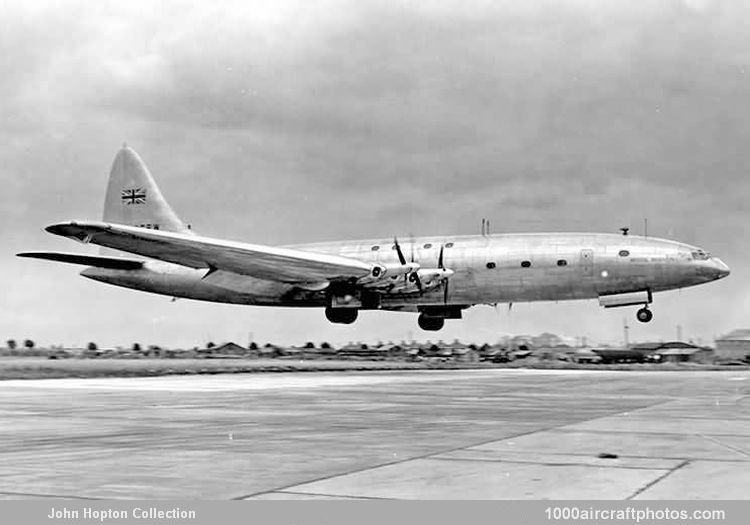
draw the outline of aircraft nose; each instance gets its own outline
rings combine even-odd
[[[728,266],[722,261],[718,258],[714,258],[714,262],[717,272],[717,278],[724,278],[730,274],[730,270]]]

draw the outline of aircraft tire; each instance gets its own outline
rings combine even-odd
[[[445,319],[443,317],[439,317],[425,316],[424,314],[420,314],[418,318],[418,324],[420,328],[426,331],[438,331],[443,328]]]
[[[358,318],[358,310],[355,308],[335,308],[327,307],[325,310],[326,317],[330,322],[338,324],[351,324]]]
[[[653,317],[653,314],[648,308],[644,307],[637,311],[636,317],[639,321],[643,323],[647,323],[651,321]]]

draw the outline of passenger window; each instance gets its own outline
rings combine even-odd
[[[454,244],[453,242],[449,242],[445,244],[445,247],[447,248],[451,248],[455,245]]]
[[[557,261],[557,266],[565,266],[567,265],[567,261],[563,259],[561,259]]]
[[[487,268],[490,269],[494,269],[496,267],[496,263],[494,262],[488,262],[486,265]]]
[[[527,268],[531,266],[531,262],[527,260],[521,262],[521,267]]]
[[[381,246],[376,245],[371,247],[371,251],[378,251],[380,247]]]
[[[428,243],[424,244],[423,248],[425,249],[429,249],[433,246],[432,245],[431,243]]]
[[[620,250],[619,252],[619,256],[622,257],[626,257],[630,255],[630,252],[627,250]]]

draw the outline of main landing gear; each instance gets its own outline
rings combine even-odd
[[[358,308],[337,308],[327,307],[325,310],[326,317],[330,322],[340,324],[351,324],[358,318]]]
[[[438,331],[444,327],[445,318],[441,316],[429,316],[424,314],[426,313],[421,313],[418,318],[418,323],[419,327],[426,331]]]
[[[649,310],[647,306],[645,306],[638,310],[636,314],[637,320],[643,323],[647,323],[651,321],[653,317],[653,313]]]
[[[420,314],[418,318],[418,324],[421,329],[428,331],[438,331],[442,329],[446,319],[462,319],[462,310],[468,306],[462,305],[447,305],[445,306],[426,306],[420,307]]]

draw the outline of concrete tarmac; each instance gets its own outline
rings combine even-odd
[[[337,498],[459,499],[750,499],[750,372],[743,370],[680,372],[498,369],[476,370],[345,373],[295,373],[135,378],[0,381],[0,498],[290,499]]]

